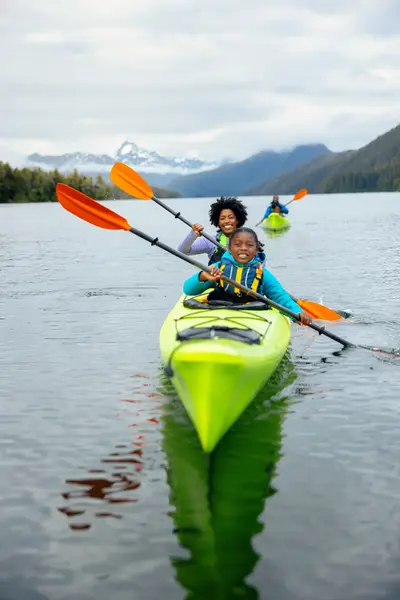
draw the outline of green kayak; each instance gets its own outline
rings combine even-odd
[[[290,341],[290,320],[278,311],[260,302],[252,302],[245,305],[228,306],[219,304],[210,306],[207,302],[208,291],[196,297],[182,295],[163,323],[160,333],[160,351],[168,374],[182,402],[196,429],[204,451],[211,452],[227,431],[243,412],[273,373],[285,354]]]
[[[278,231],[283,230],[290,228],[290,221],[286,218],[282,216],[278,213],[271,213],[267,218],[262,221],[262,227],[268,230],[274,231]]]

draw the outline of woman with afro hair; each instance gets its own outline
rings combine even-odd
[[[233,197],[222,197],[211,204],[209,211],[209,218],[212,225],[218,229],[214,239],[227,248],[230,235],[238,228],[243,226],[247,220],[247,210],[241,201]],[[192,226],[192,231],[189,233],[178,247],[179,251],[187,255],[207,254],[209,259],[208,265],[218,262],[222,258],[224,251],[213,244],[207,239],[200,234],[204,227],[197,223]],[[260,260],[264,266],[266,259],[263,249],[263,245],[259,243],[258,254]]]

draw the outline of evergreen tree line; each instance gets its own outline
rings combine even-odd
[[[293,194],[299,189],[304,187],[308,189],[309,193],[338,193],[396,191],[400,191],[400,124],[357,150],[343,151],[320,156],[290,172],[284,172],[265,182],[257,192],[264,195],[275,194]]]
[[[70,174],[64,175],[57,170],[45,171],[39,168],[13,168],[7,163],[0,162],[0,203],[46,202],[50,202],[57,201],[55,190],[57,182],[65,183],[78,190],[97,200],[113,199],[113,189],[116,187],[106,184],[101,174],[94,179],[78,173],[76,170]],[[121,192],[116,195],[121,197]]]
[[[393,166],[387,166],[383,168],[361,172],[357,172],[339,173],[334,175],[320,184],[318,192],[323,193],[360,192],[365,192],[398,191],[400,182],[400,164]]]
[[[0,162],[0,203],[50,202],[57,201],[56,192],[56,184],[60,182],[66,184],[96,200],[108,200],[116,198],[132,198],[112,184],[107,184],[100,174],[94,178],[81,174],[76,170],[69,174],[61,174],[57,169],[48,171],[38,168],[12,168],[8,163]],[[179,197],[179,193],[159,188],[153,188],[154,193],[160,197]]]

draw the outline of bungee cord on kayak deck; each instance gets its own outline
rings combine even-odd
[[[178,326],[178,322],[197,322],[199,318],[203,318],[203,325],[212,326],[218,323],[222,320],[226,323],[240,327],[244,332],[249,331],[254,331],[254,329],[249,327],[248,324],[244,323],[241,317],[241,312],[248,312],[250,308],[254,312],[245,315],[247,322],[255,322],[264,324],[266,328],[264,332],[259,334],[261,342],[266,334],[271,322],[268,318],[268,312],[265,317],[262,313],[266,312],[266,306],[265,304],[262,311],[254,307],[252,303],[243,310],[237,310],[234,306],[228,305],[224,306],[222,303],[213,307],[213,306],[207,303],[202,303],[204,307],[200,309],[192,308],[194,306],[186,299],[182,302],[184,306],[193,309],[176,319],[175,323],[177,335],[179,333]],[[237,316],[229,315],[222,317],[216,314],[223,308],[228,308],[232,311],[237,311]],[[210,309],[216,308],[215,312],[213,311],[205,317],[204,311],[209,312]],[[197,296],[204,299],[204,293]],[[193,299],[196,297],[187,297]],[[244,308],[242,304],[240,308]]]

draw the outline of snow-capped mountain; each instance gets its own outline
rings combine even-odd
[[[156,173],[160,175],[171,175],[175,176],[195,173],[218,167],[222,163],[212,163],[195,158],[175,157],[163,156],[154,151],[147,150],[126,139],[116,152],[114,157],[104,154],[91,154],[80,152],[69,153],[60,155],[43,155],[36,153],[29,155],[27,159],[31,166],[39,166],[43,168],[58,169],[62,172],[68,172],[76,169],[82,172],[97,172],[103,174],[109,173],[112,166],[116,161],[121,161],[144,173]]]
[[[134,143],[129,141],[125,141],[118,150],[116,154],[116,159],[131,166],[135,166],[145,172],[150,171],[161,173],[169,173],[172,171],[178,174],[187,174],[202,171],[208,169],[216,168],[221,163],[213,163],[204,161],[196,158],[174,157],[163,156],[154,151],[149,151],[139,147]]]

